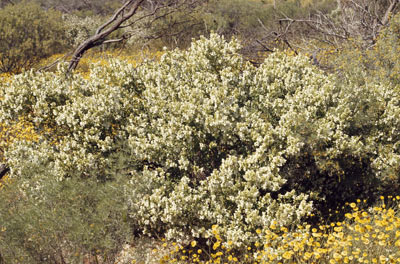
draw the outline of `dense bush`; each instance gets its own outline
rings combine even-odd
[[[124,244],[129,242],[132,237],[132,228],[127,211],[127,205],[124,194],[126,179],[119,177],[112,182],[105,182],[101,183],[94,180],[84,180],[77,178],[72,178],[58,181],[50,171],[42,173],[32,173],[30,180],[13,178],[0,191],[0,253],[6,263],[88,263],[113,263]]]
[[[24,2],[13,5],[9,5],[0,10],[0,73],[5,72],[17,72],[24,68],[28,68],[41,59],[48,56],[62,51],[65,46],[65,39],[64,28],[60,13],[52,10],[43,10],[39,5],[32,2]]]
[[[177,50],[164,54],[159,62],[148,62],[136,68],[120,61],[112,61],[108,67],[93,67],[88,79],[78,75],[64,75],[62,69],[56,73],[28,72],[14,77],[11,84],[2,86],[4,98],[0,103],[0,122],[10,122],[22,117],[31,122],[40,133],[38,142],[18,141],[7,149],[6,157],[11,168],[11,178],[31,181],[36,175],[49,174],[58,180],[96,178],[102,181],[112,178],[107,169],[114,168],[131,179],[126,188],[131,197],[128,202],[132,222],[139,226],[141,232],[151,235],[165,234],[167,238],[182,239],[212,235],[212,225],[219,224],[221,236],[238,246],[260,240],[255,230],[273,224],[290,227],[298,223],[315,209],[324,214],[326,210],[361,195],[372,199],[387,184],[397,189],[399,164],[397,120],[399,95],[389,86],[369,83],[363,85],[339,81],[309,64],[308,57],[300,56],[293,57],[277,52],[270,56],[258,68],[246,63],[238,53],[240,46],[235,39],[229,43],[214,33],[210,39],[202,39],[193,43],[187,51]]]
[[[247,139],[251,132],[245,122],[248,117],[263,114],[258,110],[254,113],[246,111],[247,89],[228,92],[228,88],[252,81],[251,71],[241,76],[243,61],[237,53],[238,43],[229,44],[215,35],[211,40],[203,40],[193,45],[189,52],[177,51],[164,56],[159,67],[160,73],[154,72],[158,64],[148,64],[134,71],[132,67],[117,62],[107,68],[94,68],[88,81],[78,76],[65,77],[61,74],[39,73],[26,73],[15,77],[11,86],[6,86],[5,96],[1,104],[3,120],[13,120],[22,115],[33,122],[38,129],[49,127],[58,128],[47,132],[43,129],[41,143],[21,142],[13,145],[6,155],[11,168],[11,177],[29,178],[36,171],[51,170],[55,177],[61,179],[68,178],[77,170],[83,175],[92,175],[96,173],[99,178],[105,177],[103,171],[109,164],[109,154],[122,149],[130,154],[128,169],[132,170],[132,187],[136,197],[143,196],[143,200],[131,200],[132,214],[150,233],[162,229],[171,235],[199,235],[215,222],[232,222],[226,233],[238,240],[245,240],[244,232],[278,219],[287,219],[280,224],[293,224],[310,211],[310,205],[306,201],[307,195],[286,192],[278,197],[271,197],[270,192],[277,191],[284,181],[277,173],[278,167],[283,160],[278,157],[271,161],[261,153],[257,152],[253,140],[262,140],[260,134],[269,129],[270,125],[256,122],[259,131]],[[174,64],[177,69],[164,78],[170,86],[164,86],[162,75],[171,70]],[[201,103],[200,98],[206,95],[213,95]],[[238,114],[236,121],[229,116],[234,113]],[[180,76],[182,84],[172,78]],[[159,93],[172,96],[163,99]],[[178,109],[163,109],[169,105]],[[10,108],[11,104],[24,107]],[[163,85],[163,92],[156,84]],[[196,227],[195,222],[204,223]],[[260,94],[262,89],[254,91]],[[171,207],[181,209],[173,211]],[[194,64],[195,57],[198,63]],[[241,114],[240,107],[244,108]]]

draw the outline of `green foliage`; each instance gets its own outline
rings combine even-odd
[[[374,76],[379,80],[388,82],[392,85],[400,85],[400,67],[399,63],[400,59],[400,12],[391,18],[388,27],[384,28],[380,33],[375,47],[369,53],[370,60],[374,62],[373,66]]]
[[[352,110],[352,129],[348,131],[366,139],[362,141],[365,147],[371,144],[369,148],[365,150],[366,164],[368,164],[368,159],[372,161],[370,164],[373,170],[384,167],[385,171],[380,171],[380,176],[386,179],[387,186],[383,187],[384,191],[395,190],[399,185],[399,171],[398,162],[400,155],[398,144],[399,136],[397,132],[399,126],[398,117],[400,110],[398,105],[400,81],[399,76],[400,70],[398,66],[399,56],[399,37],[400,13],[391,18],[389,25],[381,30],[375,45],[369,50],[364,49],[360,40],[351,40],[342,52],[335,59],[335,63],[340,77],[339,82],[348,82],[353,83],[354,89],[348,90],[349,98],[353,97],[352,101],[352,105],[357,107]],[[360,89],[360,87],[370,87],[367,89]]]
[[[40,6],[32,2],[23,2],[13,5],[9,5],[0,10],[0,72],[17,72],[24,68],[29,68],[37,61],[50,55],[63,51],[65,41],[63,23],[62,24],[61,14],[52,10],[42,10]]]
[[[264,23],[269,24],[274,20],[274,10],[272,5],[267,5],[257,1],[246,1],[234,0],[230,1],[226,0],[218,1],[212,0],[205,6],[204,17],[205,23],[207,28],[227,37],[228,38],[235,35],[241,35],[245,39],[246,36],[258,34],[262,33],[261,27],[258,21],[260,18]]]
[[[73,13],[81,17],[97,15],[108,15],[112,14],[115,10],[121,6],[121,1],[117,0],[87,0],[85,1],[73,0],[14,0],[2,0],[0,3],[0,8],[2,8],[8,4],[16,4],[24,1],[29,2],[34,2],[41,5],[45,9],[55,9],[64,13],[70,14]]]
[[[50,8],[56,8],[56,9],[66,13],[72,13],[79,16],[83,18],[90,16],[97,16],[99,15],[104,16],[108,16],[113,14],[117,9],[121,7],[124,1],[118,0],[90,0],[86,1],[72,0],[35,0],[37,1],[41,1],[45,7]]]
[[[0,192],[0,248],[0,252],[6,263],[82,263],[84,259],[91,259],[92,263],[96,259],[104,263],[112,263],[124,244],[128,242],[131,236],[131,229],[126,209],[126,204],[123,193],[126,180],[120,177],[116,180],[102,183],[94,180],[72,178],[59,181],[49,171],[41,174],[37,173],[32,174],[30,179],[12,179]]]

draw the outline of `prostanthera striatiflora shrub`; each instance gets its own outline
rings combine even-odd
[[[277,52],[268,57],[262,65],[255,67],[244,61],[238,52],[240,46],[236,40],[227,42],[214,33],[209,39],[202,38],[192,44],[189,49],[166,52],[159,62],[147,62],[135,68],[121,61],[111,61],[109,67],[93,67],[88,79],[77,74],[67,77],[61,73],[27,73],[15,76],[10,85],[2,86],[4,98],[0,103],[0,122],[11,122],[21,116],[31,121],[42,134],[37,142],[20,141],[13,143],[5,154],[11,169],[11,177],[29,178],[36,171],[50,170],[60,180],[78,175],[83,178],[95,176],[102,180],[108,179],[107,168],[118,166],[119,172],[131,178],[129,187],[131,216],[146,234],[165,234],[167,238],[181,239],[212,235],[211,225],[217,224],[223,237],[236,245],[255,242],[258,238],[254,231],[275,222],[282,226],[290,226],[298,223],[316,208],[323,213],[327,206],[338,205],[355,197],[370,195],[386,182],[396,186],[399,167],[397,145],[399,134],[394,118],[400,110],[395,101],[399,96],[390,88],[377,84],[356,85],[336,82],[334,76],[325,73],[312,66],[305,56],[290,56]]]

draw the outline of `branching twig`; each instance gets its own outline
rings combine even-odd
[[[45,65],[38,69],[38,71],[46,71],[57,65],[59,63],[63,61],[65,61],[65,59],[72,55],[72,52],[70,52],[66,54],[62,57],[57,59],[53,62],[47,65]]]

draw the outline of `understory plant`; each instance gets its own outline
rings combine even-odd
[[[115,177],[114,181],[100,182],[94,179],[88,179],[70,178],[59,181],[49,170],[41,173],[36,172],[32,174],[30,179],[15,178],[8,180],[0,190],[0,255],[5,263],[87,263],[113,263],[124,244],[131,242],[133,228],[129,220],[124,192],[126,180],[122,177]]]

